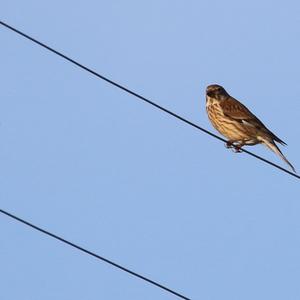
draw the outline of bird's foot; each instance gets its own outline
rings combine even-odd
[[[230,149],[234,147],[234,144],[232,142],[228,141],[225,143],[225,147],[228,149]]]
[[[235,142],[228,141],[225,143],[225,147],[228,149],[233,149],[231,150],[235,153],[241,153],[242,151],[241,149],[242,145],[236,144],[233,143]]]
[[[241,153],[242,151],[240,146],[235,145],[232,149],[233,152],[236,153]]]

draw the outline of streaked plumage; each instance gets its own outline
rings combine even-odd
[[[215,84],[213,85],[209,85],[206,90],[206,107],[209,119],[216,130],[228,139],[227,145],[228,147],[232,146],[238,151],[239,148],[245,145],[255,145],[261,143],[265,145],[283,159],[291,168],[295,173],[295,169],[282,153],[275,142],[285,145],[285,143],[274,134],[253,114],[240,102],[229,95],[223,87]]]

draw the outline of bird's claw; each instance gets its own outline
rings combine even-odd
[[[241,153],[242,151],[240,147],[236,146],[235,145],[232,149],[233,152],[236,153]]]
[[[225,143],[225,147],[228,149],[233,149],[231,150],[235,153],[241,153],[242,151],[240,146],[236,145],[233,143],[228,141],[228,142]]]
[[[228,141],[228,142],[225,143],[225,147],[228,149],[233,148],[234,147],[233,143],[232,143]]]

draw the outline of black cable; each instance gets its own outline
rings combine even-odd
[[[28,226],[49,236],[66,244],[98,259],[103,261],[132,275],[145,281],[166,291],[182,299],[188,300],[192,300],[191,299],[165,286],[148,278],[118,264],[112,261],[82,247],[61,237],[50,232],[29,222],[10,213],[2,209],[0,209],[0,213],[1,213],[11,218]]]
[[[28,35],[13,27],[2,21],[0,21],[0,24],[13,31],[33,42],[52,52],[70,62],[92,74],[101,79],[109,83],[130,94],[138,98],[176,118],[209,135],[224,142],[228,142],[226,140],[201,127],[190,121],[171,111],[152,101],[129,89],[111,80],[76,61],[58,51]],[[239,149],[241,150],[249,155],[258,159],[290,175],[300,179],[300,176],[272,162],[243,148]]]

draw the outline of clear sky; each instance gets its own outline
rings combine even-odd
[[[174,289],[193,299],[221,300],[300,300],[300,196],[300,181],[245,154],[235,154],[225,148],[222,143],[167,115],[79,69],[1,26],[0,152],[1,208],[13,213]],[[64,1],[2,0],[0,6],[2,20],[24,31],[90,67],[200,125],[213,131],[205,112],[205,86],[217,82],[245,104],[275,133],[289,145],[282,150],[300,172],[299,148],[300,80],[299,54],[300,50],[300,1],[240,1],[236,0],[170,1]],[[7,218],[0,215],[0,264],[1,299],[8,300],[82,300],[103,299],[108,300],[177,299],[163,291]],[[261,145],[250,150],[284,166],[281,160]]]

